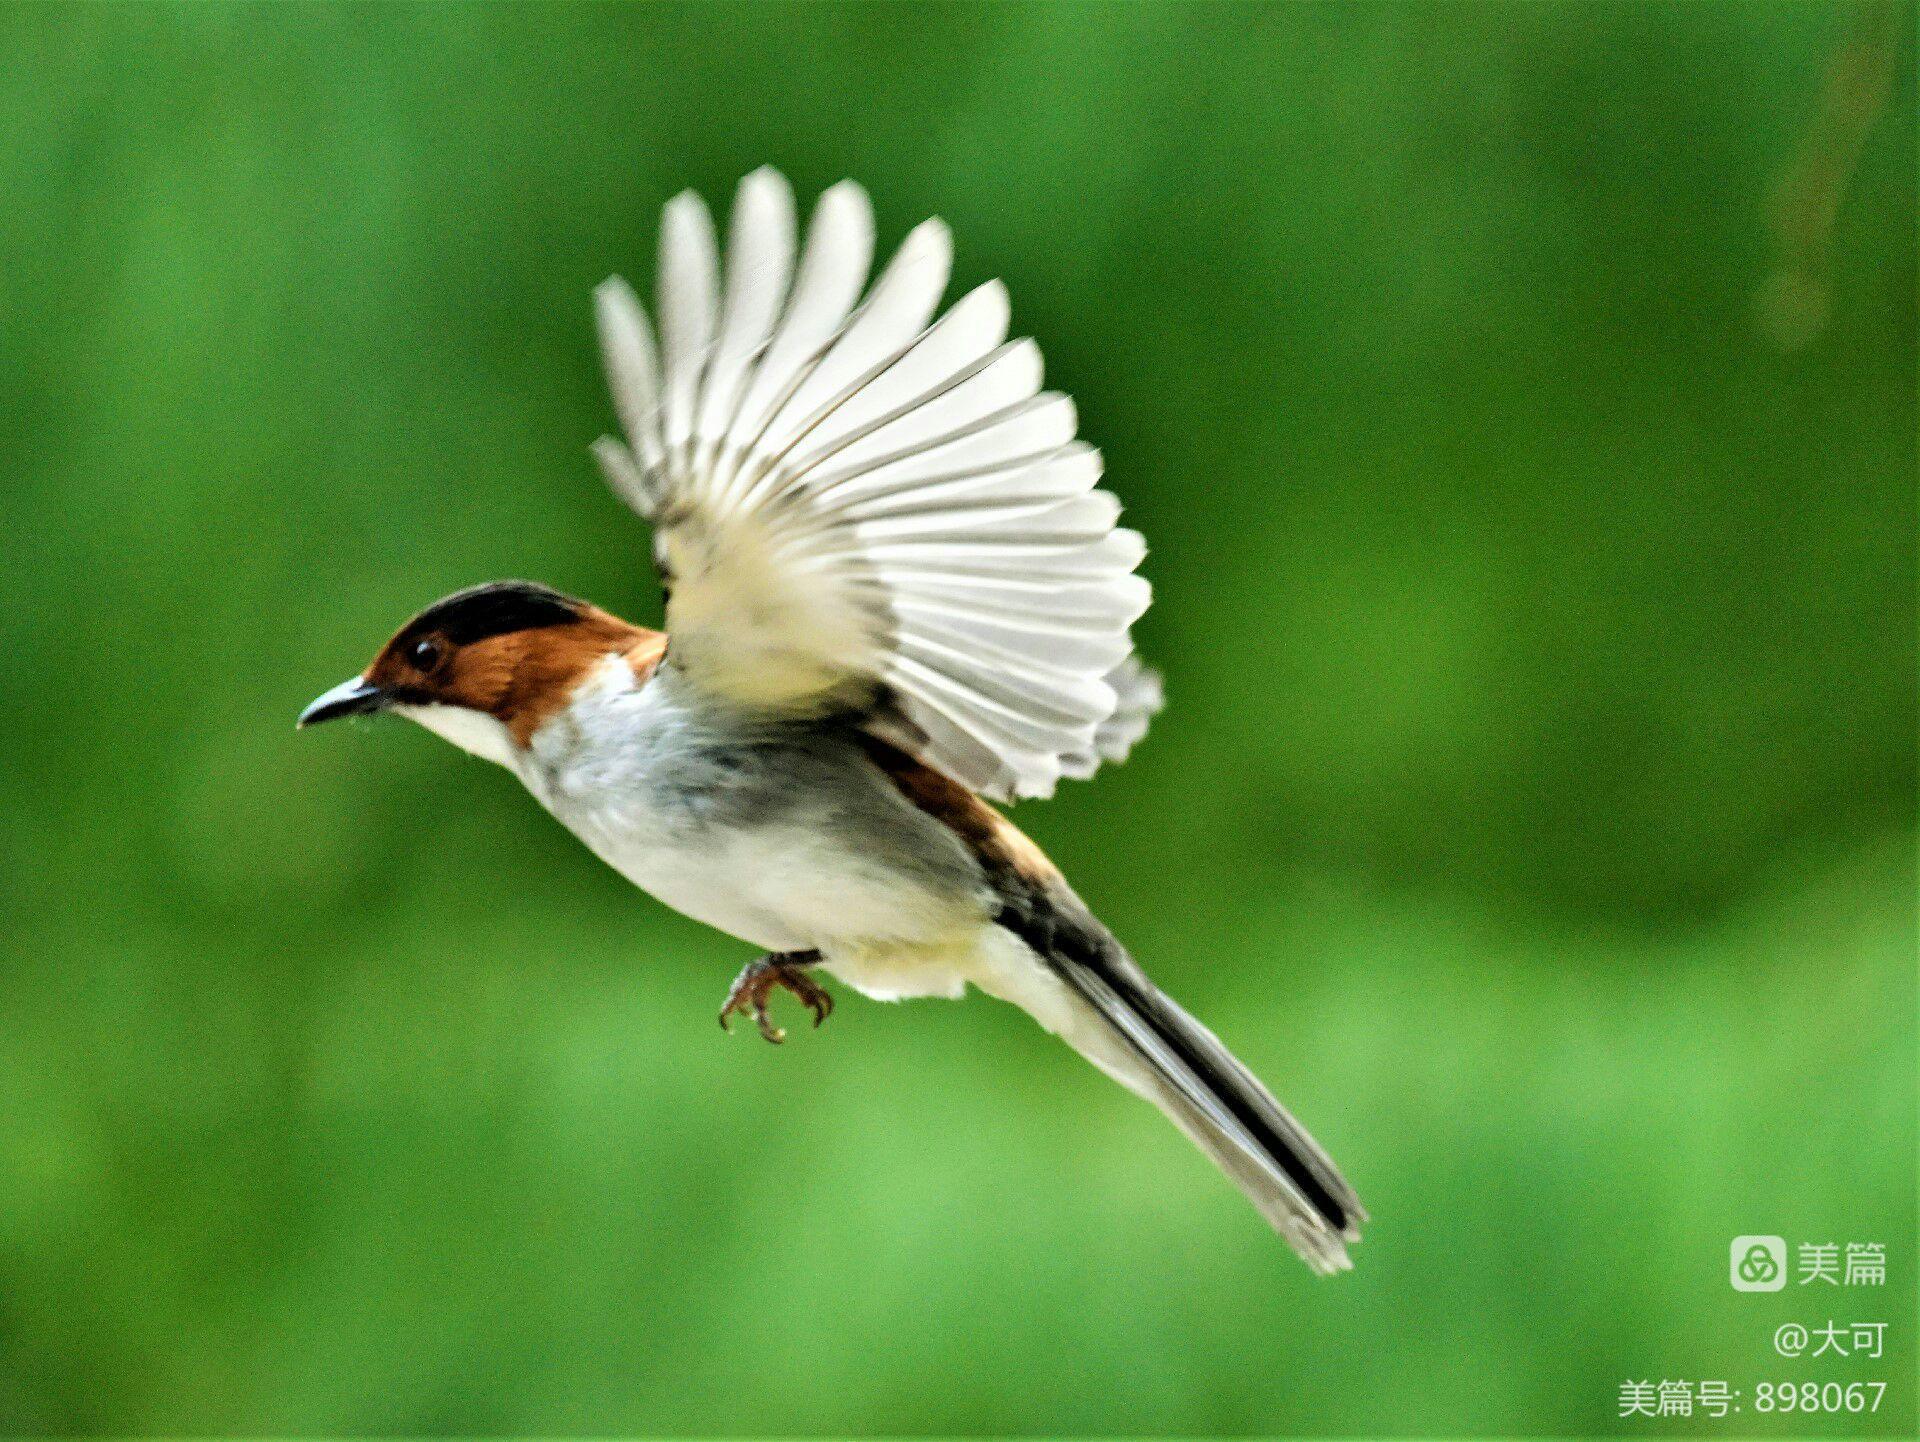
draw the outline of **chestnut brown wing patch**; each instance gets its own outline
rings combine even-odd
[[[978,859],[1000,902],[994,921],[1021,938],[1044,958],[1092,962],[1125,953],[1038,846],[1000,813],[960,783],[881,740],[862,733],[859,740],[870,756],[907,800],[949,828]]]
[[[1060,872],[1038,847],[1010,821],[960,783],[887,742],[860,731],[857,738],[869,756],[908,801],[950,829],[978,859],[992,881],[1003,891],[1025,893],[1063,885]]]

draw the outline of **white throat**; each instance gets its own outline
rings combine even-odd
[[[395,713],[414,721],[471,754],[510,768],[515,766],[517,748],[506,726],[491,715],[463,707],[438,705],[398,705],[392,708]]]

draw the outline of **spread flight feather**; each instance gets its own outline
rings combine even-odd
[[[874,247],[872,209],[861,188],[846,181],[825,192],[798,247],[794,198],[783,176],[764,168],[742,181],[732,212],[724,271],[707,206],[690,192],[668,204],[661,227],[657,336],[633,290],[614,279],[596,293],[600,334],[624,443],[606,437],[594,448],[616,492],[654,525],[675,665],[698,688],[734,705],[796,715],[864,708],[872,731],[993,800],[1050,794],[1058,780],[1124,755],[1158,702],[1142,691],[1128,630],[1149,602],[1139,535],[1116,525],[1119,502],[1099,488],[1100,454],[1077,439],[1073,403],[1041,388],[1041,356],[1031,340],[1008,341],[1009,300],[998,281],[978,287],[936,318],[950,273],[951,236],[937,219],[916,227],[862,298]]]

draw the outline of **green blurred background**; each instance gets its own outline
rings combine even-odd
[[[1909,1434],[1915,1369],[1915,113],[1911,9],[1799,3],[1078,6],[12,6],[0,11],[0,474],[5,514],[0,1016],[0,1431],[56,1433],[1610,1433],[1625,1378],[1892,1380],[1877,1417],[1660,1423],[1663,1432]],[[524,574],[654,620],[645,537],[598,482],[584,445],[611,423],[593,347],[589,287],[613,270],[648,279],[658,206],[688,184],[716,199],[765,161],[807,195],[851,175],[874,193],[886,242],[937,211],[958,235],[957,289],[1000,274],[1153,549],[1142,647],[1166,669],[1172,703],[1133,762],[1018,815],[1158,978],[1226,1036],[1334,1149],[1376,1217],[1350,1277],[1318,1283],[1167,1125],[1005,1007],[861,1002],[777,1050],[713,1022],[745,947],[670,915],[600,866],[501,774],[398,722],[296,736],[291,718],[421,604],[467,582]],[[1888,1244],[1886,1288],[1735,1296],[1725,1274],[1731,1236]],[[1890,1320],[1883,1362],[1780,1362],[1776,1322]]]

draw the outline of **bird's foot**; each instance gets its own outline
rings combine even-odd
[[[785,1039],[785,1031],[771,1023],[767,1007],[769,995],[776,986],[792,992],[812,1012],[815,1028],[821,1024],[834,1007],[831,995],[804,973],[804,968],[818,963],[821,959],[818,950],[769,954],[747,965],[738,975],[730,988],[719,1014],[720,1026],[730,1032],[730,1018],[736,1011],[750,1011],[762,1035],[769,1042],[778,1044]]]

